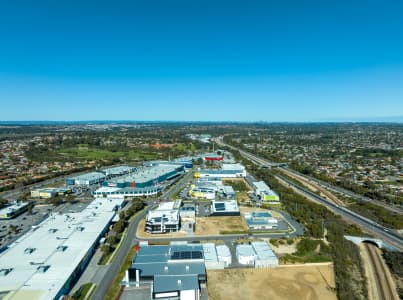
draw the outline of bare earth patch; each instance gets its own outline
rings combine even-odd
[[[243,299],[253,300],[268,299],[276,299],[321,300],[333,300],[337,299],[336,294],[332,289],[335,285],[333,268],[333,264],[316,264],[318,265],[280,267],[272,269],[238,269],[216,270],[208,270],[208,294],[210,300]]]
[[[206,217],[202,218],[196,217],[196,230],[195,235],[219,235],[221,231],[244,231],[249,230],[242,216],[221,216],[219,217]]]
[[[201,217],[203,218],[196,217],[196,230],[193,235],[220,235],[222,231],[247,231],[248,228],[242,216],[221,216],[219,217]],[[140,238],[160,238],[179,237],[183,237],[188,235],[183,232],[179,232],[160,234],[151,234],[144,231],[145,225],[145,219],[141,220],[137,229],[136,236]]]

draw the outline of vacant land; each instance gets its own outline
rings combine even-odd
[[[249,230],[242,216],[227,216],[221,217],[214,217],[196,218],[196,230],[195,235],[218,235],[224,233],[228,233],[235,232],[233,233],[241,232],[245,232]]]
[[[335,285],[334,281],[333,264],[318,264],[316,265],[304,265],[279,267],[274,269],[240,269],[214,270],[208,271],[208,294],[210,300],[239,299],[257,300],[264,299],[280,299],[319,300],[332,300],[337,299],[336,294],[333,290]]]
[[[232,216],[228,217],[212,217],[196,218],[196,223],[194,235],[219,235],[225,233],[240,233],[238,232],[246,233],[248,229],[246,224],[242,217],[238,216]],[[137,229],[136,236],[140,238],[155,238],[182,237],[187,235],[183,232],[179,232],[160,234],[152,234],[144,232],[145,224],[145,219],[141,220]]]

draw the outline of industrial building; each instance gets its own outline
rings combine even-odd
[[[274,253],[270,247],[266,242],[252,242],[251,244],[256,254],[255,261],[255,268],[277,267],[279,263],[277,256]]]
[[[201,182],[208,183],[213,183],[215,184],[220,183],[221,185],[222,181],[222,178],[218,177],[201,177],[203,178],[199,178],[198,177],[197,182],[203,183]]]
[[[220,198],[230,199],[232,200],[236,198],[236,194],[232,186],[224,185],[221,180],[222,179],[212,181],[202,180],[203,178],[201,178],[196,181],[194,185],[192,185],[190,190],[189,195],[196,198],[202,198],[212,200],[217,196]],[[205,177],[206,179],[210,177]]]
[[[63,196],[68,194],[72,193],[72,189],[70,188],[46,188],[42,189],[37,189],[31,190],[31,197],[33,198],[37,198],[48,199],[53,197],[57,195]]]
[[[241,244],[236,247],[236,255],[239,263],[245,265],[253,266],[257,268],[261,268],[274,267],[278,266],[278,259],[272,250],[266,242],[253,242],[249,244]]]
[[[238,163],[224,163],[221,169],[224,170],[230,170],[239,172],[241,174],[240,177],[246,177],[246,170],[244,166]]]
[[[231,253],[229,249],[226,245],[217,245],[216,248],[217,252],[217,256],[218,260],[219,261],[224,263],[224,267],[229,267],[229,266],[232,262],[232,257]]]
[[[162,233],[175,232],[179,231],[181,223],[180,218],[179,209],[182,201],[178,200],[174,202],[168,202],[160,204],[157,209],[148,211],[146,219],[145,231],[151,233]]]
[[[279,195],[272,190],[267,186],[265,182],[261,181],[257,182],[253,182],[253,184],[255,191],[255,195],[262,201],[275,202],[279,202],[280,200]]]
[[[213,200],[211,206],[211,215],[214,216],[240,216],[240,211],[236,200],[217,201]]]
[[[217,246],[213,243],[204,243],[203,245],[202,243],[205,260],[206,269],[210,270],[227,268],[232,262],[232,257],[229,248],[225,245],[217,245]]]
[[[214,187],[198,187],[194,185],[192,185],[189,191],[189,196],[190,196],[197,199],[204,199],[211,200],[215,199],[216,195],[216,188]]]
[[[245,244],[241,244],[241,245],[236,246],[236,253],[237,259],[240,264],[247,265],[253,265],[254,267],[255,259],[255,253],[252,246],[250,245]]]
[[[0,254],[0,295],[6,299],[25,299],[36,300],[59,299],[64,295],[68,293],[81,275],[89,262],[99,243],[100,238],[106,233],[112,220],[116,214],[116,210],[124,204],[123,199],[95,199],[82,212],[61,214],[53,214],[21,237]]]
[[[256,212],[244,213],[244,217],[247,224],[250,230],[261,230],[277,228],[278,224],[278,220],[271,215],[268,211],[258,211],[260,212]]]
[[[176,158],[178,159],[170,160],[163,160],[151,161],[147,161],[143,162],[143,166],[148,167],[162,165],[181,165],[185,167],[183,168],[189,169],[193,168],[193,165],[192,158]]]
[[[1,209],[0,212],[0,219],[11,219],[19,215],[28,210],[28,207],[29,203],[27,202],[19,202],[15,201],[15,202],[8,206]]]
[[[236,199],[236,193],[232,186],[227,185],[223,185],[219,187],[218,191],[217,195],[218,193],[219,198],[223,198],[227,199],[232,200]]]
[[[211,177],[226,178],[236,178],[245,177],[246,175],[246,171],[244,170],[236,170],[208,169],[201,169],[203,170],[198,170],[194,175],[195,178]]]
[[[102,183],[106,178],[105,174],[100,172],[92,172],[84,174],[78,176],[72,177],[66,179],[66,185],[91,185],[95,184]]]
[[[201,286],[206,285],[207,277],[203,253],[203,249],[201,245],[191,245],[187,244],[185,245],[151,246],[143,245],[139,248],[137,253],[131,266],[127,271],[123,282],[127,287],[132,286],[150,286],[151,294],[151,299],[167,299],[200,300]]]

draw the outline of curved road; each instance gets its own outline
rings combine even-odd
[[[150,205],[135,217],[130,224],[125,237],[120,247],[112,260],[111,264],[107,266],[107,270],[102,278],[100,282],[96,287],[94,292],[90,298],[96,300],[104,298],[108,290],[112,284],[115,277],[118,273],[126,257],[130,250],[137,242],[135,238],[137,229],[139,223],[145,216],[150,209],[154,208],[154,206]],[[185,185],[192,177],[192,172],[190,172],[182,178],[179,181],[176,185],[167,190],[161,197],[161,199],[168,199],[175,193]]]

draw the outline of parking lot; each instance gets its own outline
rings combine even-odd
[[[60,212],[63,213],[68,213],[79,212],[83,210],[90,202],[82,202],[76,201],[74,202],[67,202],[55,207],[52,205],[43,204],[35,206],[32,211],[32,214],[28,214],[28,211],[22,214],[13,219],[7,220],[0,220],[0,249],[5,246],[10,244],[32,228],[33,225],[37,225],[43,221],[51,212],[56,213]]]
[[[36,225],[43,221],[49,213],[49,208],[51,211],[51,206],[47,205],[45,206],[38,206],[34,208],[31,215],[26,212],[15,218],[10,220],[0,220],[0,248],[6,246],[14,241],[23,234],[31,229],[32,225]]]

